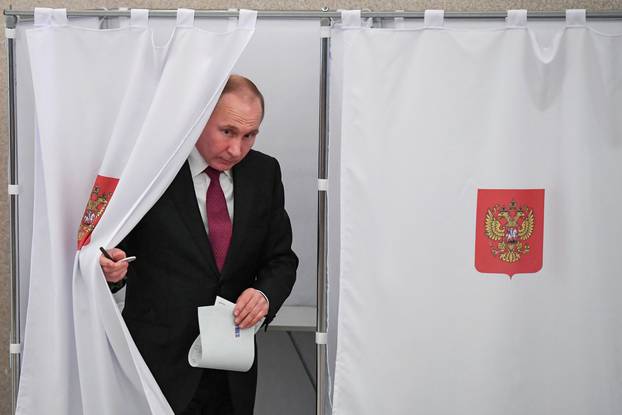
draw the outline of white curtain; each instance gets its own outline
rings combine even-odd
[[[100,246],[113,247],[126,235],[163,193],[189,154],[212,110],[231,70],[253,34],[257,12],[242,11],[237,25],[226,32],[216,33],[193,27],[194,11],[183,9],[178,10],[176,28],[165,43],[156,44],[149,26],[147,10],[133,10],[129,26],[120,29],[100,30],[71,26],[63,9],[35,9],[35,28],[27,32],[36,108],[35,183],[31,277],[22,369],[17,414],[168,414],[171,410],[134,344],[109,291],[98,263]]]
[[[573,415],[622,413],[622,283],[618,260],[622,223],[616,219],[622,202],[622,35],[602,34],[589,26],[582,11],[568,11],[566,26],[556,34],[549,48],[541,45],[527,23],[525,11],[509,12],[507,27],[496,30],[454,30],[445,26],[442,13],[429,11],[418,29],[363,29],[356,13],[344,13],[344,27],[339,33],[343,74],[337,87],[342,97],[340,126],[333,126],[341,136],[340,181],[340,292],[333,414],[458,414]],[[476,214],[478,189],[544,189],[543,246],[543,267],[539,272],[518,274],[511,279],[501,273],[479,273],[475,267]]]

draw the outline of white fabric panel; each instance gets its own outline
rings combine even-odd
[[[339,291],[340,285],[340,271],[339,267],[340,257],[340,196],[341,192],[340,185],[341,137],[343,66],[344,30],[338,30],[343,27],[337,26],[337,30],[333,30],[331,36],[329,79],[329,166],[328,170],[331,183],[330,191],[328,195],[328,256],[327,260],[328,268],[328,302],[327,359],[329,387],[329,399],[327,399],[327,413],[332,413],[333,390],[338,332]]]
[[[29,307],[26,325],[25,346],[17,413],[100,414],[167,414],[171,411],[127,331],[99,267],[99,246],[115,246],[159,198],[186,159],[210,114],[230,71],[252,35],[256,12],[242,11],[243,26],[226,33],[215,33],[189,27],[178,28],[165,45],[153,45],[151,30],[140,25],[104,31],[68,26],[62,28],[47,20],[47,25],[27,32],[37,117],[33,237]],[[120,180],[103,216],[91,236],[91,242],[76,253],[76,233],[95,179],[98,175]]]
[[[315,306],[316,288],[315,280],[317,227],[314,219],[317,215],[317,159],[319,56],[318,21],[262,19],[258,21],[256,32],[232,72],[247,75],[256,82],[266,98],[266,114],[255,148],[277,157],[281,164],[286,196],[286,206],[292,222],[294,238],[293,248],[300,258],[297,281],[286,305]],[[30,246],[32,231],[33,157],[34,132],[33,119],[34,109],[31,73],[25,31],[33,27],[33,22],[20,22],[17,28],[17,111],[19,150],[19,179],[22,189],[20,196],[20,264],[22,303],[22,334],[25,323],[29,280]],[[175,19],[153,19],[148,23],[156,45],[166,44],[171,37],[176,23]],[[223,31],[227,29],[229,19],[195,19],[194,25],[208,31]],[[70,24],[93,28],[99,27],[98,19],[72,19]],[[129,17],[106,21],[107,27],[129,26]],[[124,289],[115,295],[121,305],[124,297]],[[237,18],[231,18],[232,24],[237,27]],[[136,88],[149,81],[145,78]]]
[[[320,28],[318,20],[259,19],[255,33],[232,72],[247,76],[253,80],[264,95],[266,111],[254,148],[277,158],[281,166],[285,193],[285,204],[292,223],[293,233],[293,249],[300,259],[295,286],[284,305],[291,306],[316,306],[317,226],[317,173],[320,54]]]
[[[547,50],[530,29],[475,30],[427,29],[412,30],[351,29],[343,32],[343,80],[338,86],[343,96],[341,131],[340,300],[334,403],[334,414],[571,414],[619,414],[622,410],[622,383],[619,372],[622,337],[622,286],[616,261],[622,224],[608,218],[622,202],[622,119],[622,35],[604,35],[585,26],[562,29]],[[513,277],[478,273],[474,267],[475,209],[477,188],[545,188],[544,267],[540,273]]]
[[[16,106],[18,169],[18,178],[21,190],[19,204],[19,238],[20,303],[20,322],[22,337],[25,332],[29,290],[33,212],[34,181],[35,109],[31,69],[26,36],[27,31],[33,28],[34,21],[20,21],[16,28],[15,52],[16,94]],[[101,22],[96,18],[80,18],[71,20],[72,27],[78,26],[91,29],[97,29]]]
[[[34,21],[21,22],[17,25],[15,42],[16,104],[18,171],[18,179],[20,187],[19,206],[19,241],[20,301],[21,333],[25,333],[25,324],[27,313],[28,293],[30,269],[33,211],[34,175],[34,137],[35,133],[34,118],[34,97],[30,64],[26,39],[26,32],[33,28]],[[95,29],[99,26],[98,18],[80,18],[72,21],[72,25]]]

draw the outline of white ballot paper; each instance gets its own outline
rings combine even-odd
[[[240,371],[244,372],[250,369],[254,360],[254,336],[265,319],[261,319],[253,328],[241,329],[234,323],[233,311],[235,304],[218,296],[213,306],[198,307],[198,318],[200,334],[193,343],[189,351],[188,358],[189,364],[194,367],[208,368],[224,370]]]

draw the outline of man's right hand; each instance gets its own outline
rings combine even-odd
[[[109,255],[113,258],[114,262],[108,259],[103,255],[100,256],[99,262],[102,269],[104,273],[106,280],[111,283],[115,283],[123,279],[127,273],[128,263],[124,261],[122,262],[115,262],[120,260],[126,257],[126,253],[122,250],[117,248],[112,249],[108,250]]]

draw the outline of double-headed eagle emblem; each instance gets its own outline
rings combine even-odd
[[[112,196],[113,192],[106,192],[99,186],[95,184],[90,195],[78,232],[78,241],[81,241],[87,237],[92,232],[107,206]]]
[[[91,234],[97,225],[112,197],[119,180],[120,179],[98,175],[96,178],[83,215],[80,224],[78,232],[78,249],[89,243]]]
[[[533,209],[526,206],[518,207],[514,198],[507,207],[503,205],[496,205],[492,208],[488,208],[485,218],[485,234],[490,240],[489,244],[492,255],[507,263],[515,263],[519,261],[522,255],[529,253],[530,247],[527,242],[533,233],[535,224]]]

